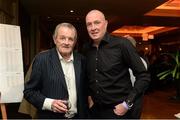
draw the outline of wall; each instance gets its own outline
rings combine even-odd
[[[19,0],[0,0],[0,23],[8,24],[17,25],[18,25],[18,14],[19,10],[18,12],[19,8],[18,10],[19,6]]]

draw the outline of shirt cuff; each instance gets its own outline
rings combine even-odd
[[[128,111],[129,108],[125,101],[124,100],[122,104]]]
[[[54,99],[46,98],[43,104],[42,110],[48,110],[52,111],[51,106]]]

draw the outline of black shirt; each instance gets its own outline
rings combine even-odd
[[[94,47],[91,45],[86,55],[87,55],[87,64],[89,83],[89,89],[90,94],[92,97],[94,102],[100,104],[105,104],[107,105],[120,103],[127,99],[133,102],[137,96],[143,93],[147,87],[150,80],[150,76],[144,66],[136,50],[132,44],[126,39],[121,37],[116,37],[106,33],[98,48]],[[128,68],[131,68],[136,78],[135,86],[133,88],[132,86],[129,73]]]

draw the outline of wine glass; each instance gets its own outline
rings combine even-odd
[[[65,102],[65,106],[66,105],[68,110],[65,114],[65,117],[67,118],[71,118],[75,115],[73,114],[72,114],[70,110],[71,106],[71,104],[69,100],[66,100]]]

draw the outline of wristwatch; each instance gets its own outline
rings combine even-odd
[[[131,109],[133,105],[133,104],[134,103],[129,100],[125,100],[126,103],[128,107],[128,109]]]

